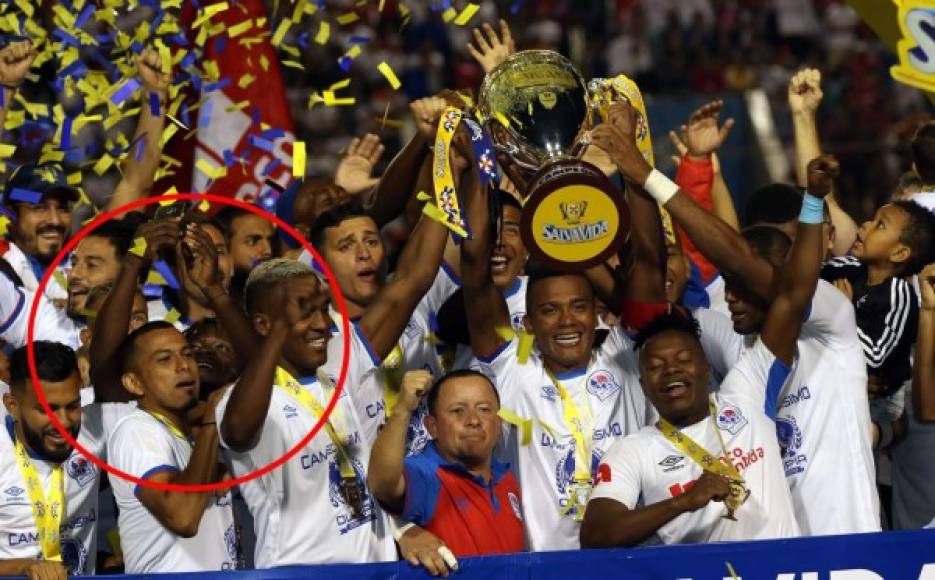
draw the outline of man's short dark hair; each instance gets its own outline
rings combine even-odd
[[[373,217],[363,206],[359,201],[353,201],[337,205],[317,216],[309,237],[309,241],[314,247],[320,251],[324,248],[325,233],[328,228],[336,227],[346,220],[361,217]]]
[[[800,188],[788,184],[774,183],[759,188],[748,197],[745,208],[745,225],[750,226],[758,224],[781,224],[797,219],[800,212],[803,194]]]
[[[214,216],[213,223],[220,228],[225,240],[229,242],[233,234],[233,222],[238,218],[255,214],[248,210],[235,206],[226,206]]]
[[[913,159],[916,171],[924,183],[929,184],[935,184],[935,121],[928,121],[917,130],[912,140],[911,145]]]
[[[659,315],[641,328],[634,341],[634,350],[638,351],[643,348],[648,341],[655,336],[661,333],[669,331],[674,331],[684,333],[692,336],[700,342],[701,331],[698,321],[688,312],[681,309],[673,308],[671,312]]]
[[[792,241],[787,234],[775,227],[767,225],[753,225],[742,230],[741,234],[757,255],[767,260],[776,267],[780,267],[785,264],[788,253],[792,245]]]
[[[450,380],[461,378],[479,377],[489,384],[495,395],[498,405],[500,404],[500,397],[495,385],[487,376],[478,371],[470,369],[462,369],[449,372],[437,379],[428,395],[427,404],[429,414],[434,416],[441,387]]]
[[[33,345],[38,378],[42,381],[57,382],[64,381],[78,371],[77,359],[74,351],[69,347],[58,342],[42,341],[35,341]],[[22,346],[14,351],[10,359],[11,387],[16,390],[22,392],[30,378],[27,346]]]
[[[144,219],[143,215],[137,212],[133,212],[120,219],[116,219],[110,220],[102,224],[87,235],[87,237],[100,238],[106,239],[113,247],[118,260],[122,260],[129,250],[135,237],[137,228],[143,223]]]
[[[148,322],[130,333],[125,337],[121,345],[120,351],[121,355],[120,359],[123,373],[131,372],[135,363],[135,357],[138,345],[140,339],[151,332],[159,330],[170,329],[176,330],[175,325],[163,320],[157,320]]]
[[[908,214],[909,219],[899,238],[900,242],[904,244],[910,248],[911,254],[901,274],[906,275],[913,275],[919,273],[926,265],[935,261],[935,214],[916,202],[909,200],[893,201],[893,205],[901,208]]]
[[[579,277],[590,285],[585,276],[579,272],[566,271],[551,267],[540,261],[531,259],[526,263],[525,272],[527,276],[527,290],[526,295],[527,313],[532,310],[530,302],[533,287],[543,280],[560,277],[575,276]]]

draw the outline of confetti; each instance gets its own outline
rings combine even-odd
[[[467,24],[479,10],[479,5],[474,3],[468,3],[468,4],[457,17],[454,21],[454,25],[463,26]]]
[[[248,73],[242,76],[238,81],[238,86],[242,89],[247,88],[250,84],[256,80],[256,77]]]
[[[387,80],[391,86],[394,90],[398,90],[400,88],[401,84],[397,76],[388,63],[384,61],[379,64],[377,68],[383,75]]]
[[[227,28],[227,32],[229,37],[234,38],[242,34],[246,33],[249,29],[253,27],[253,19],[249,19],[245,21],[229,27]]]
[[[227,173],[227,168],[223,166],[215,167],[212,165],[204,158],[199,158],[196,163],[196,168],[211,179],[216,179],[225,176]]]
[[[5,159],[13,156],[16,150],[16,146],[7,144],[0,143],[0,159]]]
[[[135,78],[130,78],[111,95],[110,100],[113,104],[119,106],[131,96],[141,85]]]
[[[293,143],[293,154],[292,167],[293,177],[305,177],[306,161],[306,146],[305,142],[298,141]]]
[[[451,22],[458,14],[456,8],[450,7],[442,13],[442,18],[445,23]]]
[[[37,204],[41,202],[42,198],[42,193],[36,191],[20,188],[13,188],[12,192],[8,195],[10,200],[23,202],[31,204]]]
[[[337,23],[343,26],[350,24],[359,20],[359,17],[356,12],[348,12],[337,17],[336,19]]]
[[[330,34],[330,23],[322,21],[318,32],[315,37],[315,42],[322,45],[326,44],[329,38]]]
[[[168,264],[163,260],[158,260],[153,264],[153,268],[164,278],[169,287],[176,290],[180,288],[180,285]]]
[[[278,26],[271,40],[271,45],[278,47],[282,41],[292,24],[292,22],[288,19],[283,19]]]
[[[129,253],[137,256],[141,258],[145,257],[147,245],[146,239],[142,237],[138,237],[133,240],[133,246],[129,249]]]
[[[211,206],[210,202],[206,199],[204,199],[198,204],[197,209],[203,213],[207,213],[211,207]]]
[[[181,319],[181,315],[180,311],[175,308],[173,308],[167,312],[165,316],[164,321],[173,324]]]
[[[227,10],[229,6],[227,2],[219,2],[221,3],[214,4],[204,7],[203,14],[193,22],[191,28],[194,29],[201,27],[206,22],[214,15]]]

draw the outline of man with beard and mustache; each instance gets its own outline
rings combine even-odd
[[[10,228],[10,240],[0,242],[0,255],[9,261],[22,279],[27,290],[35,291],[48,266],[64,245],[71,233],[73,204],[79,199],[79,191],[70,184],[61,166],[53,163],[23,165],[11,175],[4,189],[2,203],[16,218]],[[170,74],[162,71],[162,62],[157,49],[146,49],[135,59],[145,101],[149,103],[151,94],[161,102],[156,115],[151,106],[142,106],[132,143],[145,142],[141,155],[128,155],[120,167],[121,179],[103,210],[113,210],[148,194],[152,186],[162,150],[160,142],[165,122]],[[0,102],[0,119],[4,116],[37,54],[30,40],[8,44],[0,50],[0,80],[4,94]],[[55,301],[65,301],[66,293],[61,284],[62,277],[56,276],[46,287],[46,296]]]
[[[219,212],[215,218],[217,223],[222,227],[232,267],[231,293],[238,301],[242,300],[244,286],[251,270],[261,262],[268,260],[275,256],[278,250],[278,243],[275,225],[271,221],[244,209],[228,206]]]
[[[45,296],[40,297],[35,328],[35,338],[60,342],[76,349],[81,347],[80,333],[85,323],[87,297],[92,290],[109,286],[113,283],[133,239],[137,223],[133,217],[122,220],[111,220],[98,227],[79,242],[72,256],[72,267],[67,277],[68,296],[66,310],[57,309]],[[0,337],[16,347],[26,344],[29,309],[35,293],[24,288],[17,287],[9,277],[0,274]]]
[[[167,321],[149,322],[128,335],[122,346],[122,381],[124,388],[138,399],[138,408],[122,419],[108,436],[107,447],[112,466],[143,480],[181,485],[207,484],[219,481],[224,472],[219,463],[218,431],[212,419],[220,391],[210,397],[204,420],[198,424],[191,424],[187,415],[198,403],[200,383],[193,352],[182,334]],[[121,478],[111,480],[119,511],[118,524],[126,572],[131,574],[228,570],[236,567],[235,529],[229,491],[180,493],[134,484]]]
[[[0,434],[0,510],[0,525],[5,540],[0,543],[0,575],[25,576],[32,578],[65,578],[66,574],[94,574],[97,550],[98,492],[101,471],[62,437],[40,404],[30,376],[26,347],[15,350],[11,358],[11,391],[2,397],[9,415],[5,416],[5,428]],[[38,340],[34,344],[37,375],[50,408],[65,429],[90,452],[101,458],[106,458],[98,406],[82,407],[80,401],[80,380],[75,354],[68,346]],[[60,519],[37,524],[33,507],[34,502],[41,502],[49,509],[56,509]],[[41,485],[34,488],[27,484],[26,475],[36,475]]]

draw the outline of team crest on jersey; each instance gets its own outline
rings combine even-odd
[[[21,496],[25,491],[23,488],[17,486],[13,486],[8,488],[3,492],[7,497],[15,499]]]
[[[341,514],[335,520],[342,535],[351,531],[374,520],[375,516],[373,501],[372,497],[364,486],[362,491],[363,497],[362,514],[357,518],[352,518],[351,514],[352,510],[343,497],[340,486],[342,482],[339,468],[336,460],[332,458],[329,462],[328,474],[329,478],[329,499],[332,506],[341,510]],[[362,482],[366,481],[362,464],[355,458],[350,458],[358,481]]]
[[[407,324],[405,331],[404,330],[405,335],[411,339],[417,338],[419,336],[423,333],[419,326],[411,319]]]
[[[424,398],[413,414],[407,429],[407,456],[412,456],[421,452],[431,439],[431,438],[424,424],[424,419],[428,413],[426,400]]]
[[[61,542],[61,555],[63,565],[74,575],[79,575],[84,573],[84,568],[87,558],[87,550],[82,543],[73,538],[63,538]]]
[[[508,492],[507,496],[516,517],[521,521],[523,521],[522,512],[521,513],[520,503],[516,495],[512,492]]]
[[[235,525],[232,524],[225,530],[224,535],[225,545],[227,550],[228,556],[231,562],[235,562],[238,556],[237,543],[237,535]]]
[[[282,410],[287,420],[288,419],[298,417],[297,408],[292,405],[287,404],[282,407]]]
[[[541,388],[541,396],[545,399],[550,402],[556,402],[558,394],[556,388],[552,385],[546,385]]]
[[[611,373],[605,370],[597,370],[590,375],[587,380],[587,391],[602,401],[604,401],[619,392],[620,386]]]
[[[568,450],[556,467],[556,483],[560,499],[560,504],[564,506],[567,500],[568,488],[574,482],[575,466],[575,445],[573,443],[568,446]],[[592,475],[598,471],[603,451],[598,449],[592,449],[590,472]],[[573,508],[569,513],[570,516],[577,511]]]
[[[75,480],[79,487],[83,488],[89,483],[93,481],[96,474],[96,469],[93,463],[83,456],[79,454],[73,454],[66,463],[66,471],[71,478]]]
[[[732,435],[736,435],[748,422],[741,412],[739,408],[733,405],[726,405],[720,409],[716,417],[716,423],[718,428],[722,430],[727,431]]]
[[[525,316],[525,312],[517,312],[511,315],[511,325],[514,330],[525,330],[525,326],[523,324],[523,319]]]
[[[798,453],[802,446],[803,442],[803,435],[794,418],[792,417],[776,417],[776,424],[777,437],[781,452],[785,472],[787,477],[804,471],[807,463],[807,457],[803,454]]]

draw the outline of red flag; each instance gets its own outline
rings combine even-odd
[[[203,105],[190,116],[198,128],[191,180],[192,191],[237,197],[246,201],[254,201],[264,189],[264,182],[270,180],[285,188],[292,176],[292,144],[295,139],[293,123],[289,112],[277,54],[269,40],[270,32],[268,24],[256,26],[257,20],[267,17],[263,0],[242,0],[228,9],[211,17],[212,25],[222,23],[228,28],[252,19],[254,26],[242,34],[230,39],[226,31],[210,38],[205,42],[204,59],[216,63],[221,78],[217,83],[202,78]],[[247,74],[255,79],[244,87],[239,86]],[[226,175],[220,176],[213,172],[226,167]]]

